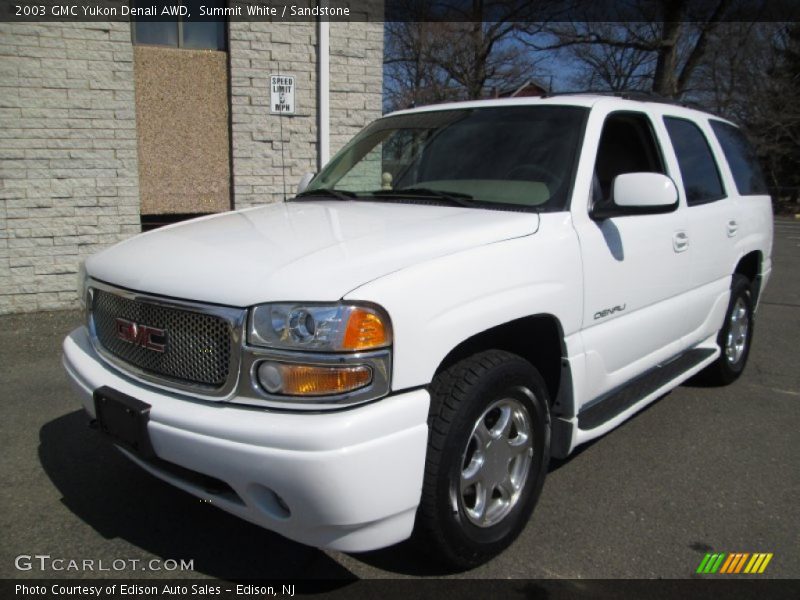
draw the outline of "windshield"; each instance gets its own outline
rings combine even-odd
[[[541,211],[564,211],[571,188],[577,152],[580,147],[587,110],[581,107],[555,106],[499,106],[493,107],[434,111],[387,117],[372,123],[347,144],[309,185],[305,193],[318,191],[341,192],[338,197],[375,200],[427,197],[470,206],[520,209],[528,207]]]

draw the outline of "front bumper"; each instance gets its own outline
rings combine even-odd
[[[345,551],[365,551],[392,545],[410,536],[420,498],[427,441],[428,394],[424,389],[393,395],[376,402],[346,410],[322,413],[278,412],[221,402],[198,401],[184,395],[170,393],[139,383],[105,364],[92,348],[85,327],[77,328],[63,343],[63,362],[86,411],[94,417],[93,391],[105,385],[152,405],[147,431],[157,458],[226,483],[233,492],[214,493],[172,470],[161,468],[158,462],[146,462],[125,451],[129,457],[156,476],[235,515],[302,543]]]

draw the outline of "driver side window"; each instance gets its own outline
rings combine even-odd
[[[643,113],[625,111],[610,114],[605,121],[601,135],[595,166],[592,194],[593,204],[611,201],[611,190],[614,178],[622,173],[647,172],[666,174],[663,159],[649,118]]]

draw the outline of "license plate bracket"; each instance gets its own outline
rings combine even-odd
[[[95,391],[93,395],[98,430],[116,444],[145,459],[154,458],[154,454],[147,429],[151,405],[116,390],[107,386],[103,386]]]

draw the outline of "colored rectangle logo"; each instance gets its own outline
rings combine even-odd
[[[773,553],[758,553],[734,552],[732,553],[707,553],[701,561],[696,570],[696,574],[763,574],[773,557]]]

